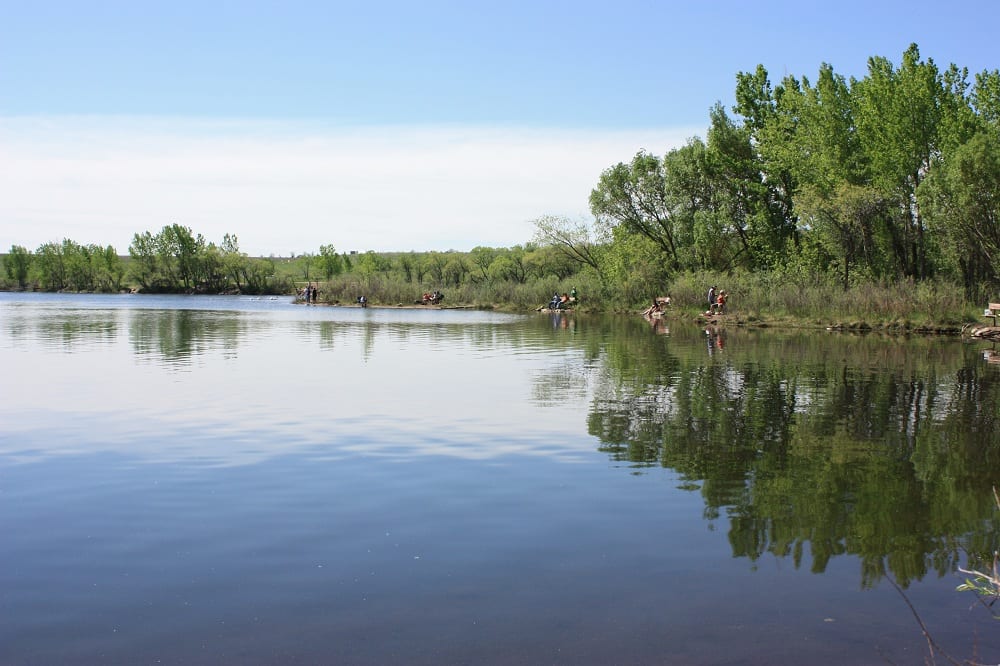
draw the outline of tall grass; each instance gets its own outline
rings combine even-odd
[[[983,305],[966,303],[961,285],[945,281],[858,282],[846,289],[835,277],[801,270],[780,272],[740,272],[724,274],[705,271],[678,275],[669,286],[656,289],[647,288],[637,291],[603,283],[594,275],[581,274],[564,281],[551,277],[521,283],[502,281],[467,282],[457,286],[444,287],[444,305],[515,311],[530,311],[548,303],[553,293],[568,292],[575,287],[580,297],[577,309],[598,312],[633,312],[644,308],[652,296],[671,295],[675,311],[694,315],[707,309],[707,289],[713,284],[729,293],[728,309],[734,320],[740,322],[786,322],[830,326],[915,328],[926,327],[956,327],[965,322],[977,321]],[[320,301],[352,303],[363,293],[371,304],[410,305],[420,301],[422,294],[442,287],[432,284],[421,284],[383,275],[365,278],[352,273],[320,282]]]
[[[364,295],[370,303],[385,305],[410,305],[420,301],[423,294],[438,290],[444,291],[444,306],[464,306],[483,309],[494,309],[514,311],[526,311],[535,309],[548,303],[554,293],[568,293],[576,287],[579,299],[579,307],[595,311],[606,310],[606,295],[597,278],[579,275],[570,280],[561,281],[553,277],[521,283],[501,281],[468,282],[457,286],[443,287],[429,283],[421,284],[383,276],[364,278],[351,273],[318,282],[320,290],[319,300],[328,303],[355,303],[359,295]]]
[[[729,292],[729,311],[748,321],[761,320],[768,321],[797,320],[816,324],[837,325],[897,326],[907,328],[926,326],[958,326],[964,322],[973,321],[981,310],[965,301],[961,285],[941,280],[918,282],[907,280],[892,282],[879,281],[853,284],[846,289],[834,276],[790,271],[786,272],[718,274],[707,272],[689,274],[679,277],[673,284],[674,304],[691,305],[703,310],[707,305],[707,289],[713,284]]]

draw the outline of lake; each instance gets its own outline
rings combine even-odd
[[[295,305],[285,298],[0,294],[0,664],[537,664],[844,664],[922,663],[930,654],[915,613],[938,645],[956,658],[1000,659],[1000,626],[961,584],[957,566],[991,566],[1000,524],[991,486],[1000,478],[1000,365],[986,361],[990,345],[952,339],[702,327],[681,320],[651,324],[640,318]]]

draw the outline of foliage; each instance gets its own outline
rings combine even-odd
[[[9,254],[5,257],[4,262],[5,273],[9,279],[22,289],[27,286],[29,270],[31,266],[32,256],[30,252],[22,246],[16,245],[12,245]]]
[[[929,229],[936,231],[948,260],[956,265],[970,298],[980,298],[985,295],[979,287],[984,283],[995,283],[1000,275],[1000,131],[991,131],[978,134],[955,150],[950,159],[927,178],[917,191],[918,198],[927,214]]]

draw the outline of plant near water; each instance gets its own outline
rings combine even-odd
[[[1000,596],[1000,568],[998,564],[1000,560],[1000,553],[994,552],[992,567],[988,573],[975,569],[966,569],[959,567],[959,571],[971,577],[957,587],[956,591],[971,591],[976,593],[981,603],[988,608],[995,619],[1000,619],[1000,616],[992,611],[992,606]],[[1000,509],[1000,496],[994,486],[993,491],[995,502]]]

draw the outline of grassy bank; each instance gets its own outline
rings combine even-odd
[[[670,316],[696,318],[705,311],[707,289],[713,284],[729,292],[727,323],[740,325],[816,327],[838,327],[861,330],[871,329],[905,331],[957,332],[967,323],[982,323],[982,305],[964,302],[962,286],[942,281],[855,284],[845,290],[841,284],[815,276],[776,275],[771,273],[721,274],[702,272],[680,276],[670,285],[649,296],[670,294],[673,304]],[[636,313],[648,306],[648,300],[627,301],[595,279],[577,275],[572,281],[540,280],[528,284],[502,283],[469,283],[446,289],[444,305],[517,312],[531,311],[548,302],[554,292],[567,292],[575,287],[581,296],[576,310],[585,312]],[[320,302],[352,303],[362,293],[375,305],[408,305],[420,300],[422,293],[432,288],[378,276],[365,280],[352,276],[342,276],[330,281],[320,281]]]
[[[685,275],[674,283],[672,296],[679,309],[686,310],[693,304],[692,314],[707,308],[706,292],[709,286],[716,285],[729,293],[729,318],[745,324],[833,327],[911,331],[959,331],[967,323],[980,322],[984,304],[966,303],[961,285],[942,281],[861,283],[845,288],[836,281],[820,276],[803,276],[762,273],[723,275],[708,273]]]

